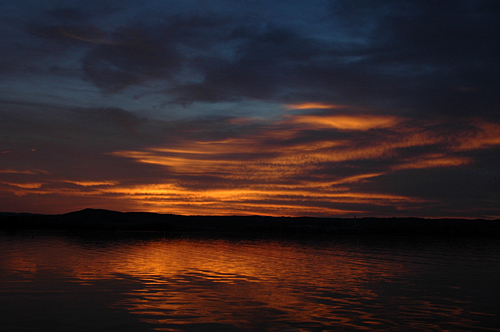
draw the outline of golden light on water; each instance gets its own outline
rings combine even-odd
[[[497,284],[494,274],[480,273],[492,269],[498,257],[495,239],[477,238],[447,238],[444,246],[443,239],[431,238],[368,237],[310,237],[297,239],[277,238],[224,238],[205,236],[173,236],[167,233],[145,232],[76,232],[70,233],[29,231],[29,233],[1,234],[0,289],[4,315],[2,323],[10,329],[35,326],[44,330],[53,326],[85,326],[86,330],[111,330],[115,327],[138,330],[178,331],[243,330],[247,331],[328,330],[369,330],[386,331],[394,328],[414,331],[427,330],[473,330],[485,326],[487,331],[497,325],[495,299]],[[472,279],[474,284],[484,282],[488,287],[473,294],[466,290]],[[464,264],[480,268],[464,270]],[[475,254],[469,254],[472,246]]]
[[[279,241],[258,241],[235,243],[229,240],[159,239],[126,242],[112,241],[99,244],[101,250],[88,251],[88,247],[96,244],[47,237],[46,250],[34,251],[28,255],[26,251],[10,249],[8,258],[2,263],[3,270],[16,271],[26,280],[35,280],[42,282],[47,269],[54,271],[50,276],[67,280],[88,288],[103,281],[112,280],[114,285],[128,285],[118,303],[112,303],[113,307],[120,307],[154,324],[183,323],[201,321],[208,324],[212,319],[219,322],[232,319],[230,313],[239,313],[241,327],[253,320],[252,313],[237,307],[235,303],[248,308],[254,307],[261,310],[264,303],[266,307],[289,311],[292,307],[290,320],[307,321],[312,317],[331,319],[331,308],[325,304],[303,301],[303,295],[294,291],[294,287],[314,285],[311,296],[320,296],[320,289],[331,289],[365,298],[376,298],[378,293],[368,286],[373,279],[386,280],[406,272],[397,263],[389,260],[370,262],[369,258],[337,245],[333,254],[323,248],[306,247],[298,244]],[[187,312],[196,313],[196,317],[187,318]]]

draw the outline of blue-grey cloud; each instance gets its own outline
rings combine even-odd
[[[368,105],[410,111],[415,114],[436,113],[466,115],[472,112],[480,116],[495,118],[499,100],[497,89],[500,73],[497,55],[500,49],[496,31],[500,30],[498,4],[488,1],[431,2],[415,0],[403,3],[392,1],[368,2],[330,1],[329,10],[316,30],[306,30],[296,23],[286,23],[287,13],[279,14],[273,22],[265,14],[249,16],[236,4],[227,12],[209,11],[202,15],[193,10],[182,13],[162,10],[154,14],[147,5],[149,16],[141,17],[131,15],[132,7],[100,6],[96,4],[87,6],[50,6],[44,14],[46,18],[29,23],[27,30],[34,36],[49,43],[54,56],[68,56],[71,49],[78,48],[81,52],[72,52],[82,69],[82,77],[106,93],[117,93],[128,87],[163,81],[165,97],[172,103],[214,102],[252,100],[263,100],[271,102],[292,102],[306,99],[318,101]],[[110,15],[107,23],[103,13]],[[46,48],[42,54],[51,54]]]
[[[267,200],[276,210],[291,202],[311,214],[323,214],[327,211],[371,211],[375,214],[404,213],[397,208],[427,216],[457,215],[476,216],[498,215],[498,165],[500,86],[499,38],[500,6],[494,1],[353,1],[331,0],[275,2],[255,1],[251,6],[243,2],[211,1],[172,1],[167,5],[159,1],[69,1],[65,2],[21,0],[12,4],[0,3],[0,15],[4,23],[0,29],[0,159],[0,190],[21,195],[75,194],[115,197],[128,190],[154,205],[153,200],[201,202],[241,189],[248,209]],[[92,189],[116,185],[119,193]],[[255,194],[271,190],[280,193],[263,198]],[[335,196],[352,192],[360,197]],[[157,184],[164,192],[153,194]],[[210,198],[210,190],[221,190]],[[5,200],[16,201],[6,194]]]

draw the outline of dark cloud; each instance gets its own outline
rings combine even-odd
[[[224,61],[211,58],[200,59],[197,68],[205,77],[201,83],[178,86],[171,91],[182,101],[218,101],[250,98],[270,100],[293,100],[294,96],[306,97],[318,100],[351,103],[363,103],[381,107],[412,108],[416,113],[473,114],[495,118],[495,109],[499,103],[497,91],[500,78],[499,65],[497,57],[500,45],[496,31],[500,30],[498,15],[495,11],[487,11],[485,3],[428,2],[418,1],[404,4],[389,1],[381,3],[367,2],[364,7],[358,4],[333,2],[334,16],[343,22],[346,34],[360,37],[362,41],[327,43],[318,39],[306,38],[287,28],[268,27],[263,31],[251,31],[236,28],[232,36],[240,41],[236,49],[237,58],[232,61]]]
[[[403,3],[395,1],[372,2],[367,1],[362,4],[343,1],[332,1],[333,16],[340,20],[347,31],[355,37],[365,38],[364,47],[369,55],[357,64],[365,72],[373,72],[375,79],[387,77],[393,81],[389,84],[385,84],[389,93],[387,97],[395,101],[397,105],[419,108],[421,112],[436,112],[450,114],[474,114],[495,117],[494,105],[499,105],[499,100],[493,91],[500,82],[499,64],[497,55],[500,50],[498,35],[494,32],[500,30],[498,4],[487,1],[407,1]]]
[[[36,149],[40,147],[47,149],[57,146],[62,146],[66,149],[86,149],[95,150],[100,153],[131,145],[142,146],[155,143],[155,122],[137,116],[129,112],[116,108],[91,108],[85,109],[81,108],[69,110],[62,108],[26,103],[12,103],[5,105],[0,113],[2,121],[1,126],[4,139],[3,143],[16,149]]]
[[[113,206],[161,208],[165,203],[182,204],[181,213],[188,210],[186,201],[193,206],[222,206],[245,213],[258,207],[270,213],[325,215],[343,210],[385,215],[412,212],[420,216],[498,216],[498,164],[500,87],[499,39],[500,5],[494,1],[333,1],[288,4],[252,2],[252,10],[246,3],[213,1],[213,8],[195,7],[200,2],[178,1],[161,7],[153,2],[96,1],[82,3],[22,2],[33,6],[2,13],[5,24],[0,30],[2,54],[0,61],[0,150],[3,164],[0,168],[0,189],[6,202],[15,203],[12,195],[36,197],[82,197],[78,204],[92,204],[93,197],[104,197]]]
[[[369,192],[375,188],[384,188],[388,192],[399,195],[417,197],[427,202],[422,204],[417,214],[424,214],[430,217],[440,217],[446,215],[455,215],[465,217],[486,217],[497,214],[494,202],[500,198],[496,189],[500,183],[500,178],[492,168],[488,170],[483,169],[480,171],[464,167],[456,168],[440,168],[402,171],[379,177],[376,183],[365,183],[363,189]],[[482,211],[480,216],[477,211]]]
[[[294,80],[295,72],[302,67],[307,65],[314,59],[328,54],[327,47],[321,43],[301,36],[290,30],[273,26],[268,26],[261,31],[256,31],[243,28],[235,28],[228,38],[227,43],[235,42],[234,58],[229,60],[218,60],[211,57],[198,59],[195,63],[196,68],[203,74],[204,78],[200,83],[179,86],[170,91],[177,95],[180,101],[213,101],[243,99],[255,99],[274,100],[288,88],[297,88]]]
[[[67,7],[65,8],[59,8],[53,9],[48,11],[48,14],[51,18],[64,23],[69,24],[73,24],[76,22],[84,21],[88,16],[83,13],[80,9],[76,8]]]
[[[331,1],[330,29],[317,36],[281,22],[267,22],[258,17],[242,20],[222,13],[158,15],[149,21],[139,20],[131,21],[127,26],[105,31],[88,22],[89,12],[70,8],[53,9],[47,14],[59,21],[58,25],[37,24],[31,27],[32,33],[39,37],[65,44],[84,46],[87,50],[81,61],[85,77],[105,93],[115,93],[127,87],[155,80],[163,80],[168,97],[175,103],[263,100],[273,102],[295,102],[305,98],[317,101],[357,104],[410,111],[415,115],[440,113],[465,115],[473,113],[479,116],[495,118],[499,104],[500,68],[497,56],[500,52],[500,41],[497,33],[500,29],[499,5],[488,1],[413,1],[401,2],[389,0],[373,2]]]
[[[85,45],[88,43],[99,43],[106,42],[107,34],[95,26],[89,25],[51,25],[49,26],[37,24],[39,25],[34,25],[29,26],[29,32],[38,37],[54,41],[59,43],[72,45]]]
[[[198,68],[204,75],[204,80],[200,83],[176,87],[172,92],[179,95],[180,100],[218,101],[239,98],[253,98],[270,100],[291,99],[289,91],[321,100],[340,101],[351,103],[365,103],[380,106],[417,109],[415,113],[428,112],[450,114],[474,114],[493,117],[499,101],[496,92],[500,77],[497,55],[500,45],[496,31],[500,30],[498,15],[495,11],[486,10],[487,4],[480,2],[473,4],[468,3],[415,1],[403,4],[396,2],[367,2],[363,7],[358,4],[333,2],[334,14],[344,25],[346,34],[363,39],[360,43],[354,39],[351,45],[341,42],[326,43],[317,39],[306,38],[285,28],[268,27],[265,31],[249,31],[236,28],[233,36],[241,41],[236,50],[237,58],[233,61],[215,61],[211,58],[201,59]]]
[[[169,45],[161,43],[147,35],[147,32],[133,29],[127,30],[115,33],[110,43],[100,45],[91,51],[83,60],[83,70],[90,78],[94,84],[106,92],[114,92],[130,85],[139,83],[149,79],[162,78],[167,78],[176,70],[178,70],[181,63],[181,57],[175,49]]]

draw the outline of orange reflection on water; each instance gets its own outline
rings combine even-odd
[[[291,322],[340,322],[346,326],[360,324],[352,321],[353,314],[348,312],[348,307],[357,305],[351,299],[376,299],[380,295],[370,286],[376,280],[388,280],[403,272],[397,263],[385,260],[371,261],[341,246],[328,250],[272,241],[234,243],[227,240],[158,240],[123,247],[96,255],[76,257],[80,250],[75,250],[74,260],[67,260],[61,271],[73,270],[73,275],[85,284],[101,279],[127,276],[141,281],[137,288],[129,292],[124,300],[114,305],[126,309],[159,328],[166,324],[192,324],[225,323],[245,329],[255,330],[261,320],[277,314],[277,319]]]
[[[69,299],[66,303],[76,307],[78,320],[90,313],[97,299],[103,307],[132,314],[147,330],[172,331],[237,331],[296,331],[375,330],[379,331],[468,330],[495,330],[496,315],[492,314],[497,286],[495,275],[484,275],[484,271],[497,272],[497,244],[493,240],[484,245],[483,239],[467,241],[464,249],[464,238],[451,242],[432,239],[342,237],[293,240],[261,239],[177,238],[161,233],[85,233],[59,234],[32,232],[28,234],[0,234],[0,287],[0,297],[13,300],[17,294],[21,303],[11,302],[27,309],[18,317],[47,319],[43,313],[28,311],[39,306],[26,305],[25,300],[41,303],[58,303],[59,296]],[[474,288],[483,295],[475,295],[465,288],[482,280],[487,280],[486,289]],[[482,272],[473,268],[464,270],[462,260],[481,267]],[[65,311],[56,306],[49,311],[56,317]],[[484,300],[480,297],[493,290],[493,295]],[[475,255],[469,254],[472,246]],[[108,319],[99,314],[99,319]]]

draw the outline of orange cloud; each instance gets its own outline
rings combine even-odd
[[[199,175],[214,174],[220,179],[236,184],[238,188],[213,189],[207,188],[195,190],[184,188],[181,182],[174,184],[140,186],[129,188],[116,186],[101,190],[106,193],[119,194],[156,210],[189,214],[222,210],[229,214],[239,213],[246,214],[258,210],[265,214],[276,215],[294,215],[306,211],[323,215],[355,212],[361,215],[361,211],[352,210],[340,212],[341,208],[311,207],[310,202],[333,204],[366,204],[387,206],[404,202],[411,204],[421,202],[419,198],[379,193],[360,193],[349,188],[354,184],[374,180],[378,177],[396,170],[459,166],[471,162],[467,158],[437,154],[418,157],[412,160],[394,160],[394,165],[381,172],[363,173],[334,178],[313,175],[323,164],[344,162],[354,160],[368,160],[394,155],[398,149],[436,144],[446,142],[447,138],[412,127],[393,127],[400,120],[394,117],[374,116],[333,116],[328,119],[349,119],[337,126],[353,128],[372,129],[390,128],[392,134],[388,136],[381,135],[377,141],[368,141],[361,144],[353,144],[345,140],[331,140],[327,137],[323,140],[284,145],[271,145],[264,143],[271,137],[276,143],[283,142],[278,137],[290,137],[284,134],[291,129],[283,122],[271,136],[256,132],[243,137],[213,141],[186,142],[174,148],[151,148],[144,151],[116,151],[113,155],[132,159],[138,162],[165,166],[169,172],[188,175]],[[293,120],[302,121],[305,116],[295,116]],[[312,116],[315,120],[322,117]]]
[[[471,158],[459,157],[449,157],[442,155],[433,155],[425,157],[412,161],[403,163],[392,168],[395,170],[416,169],[420,169],[442,167],[448,167],[465,165],[471,162]]]
[[[362,211],[354,209],[341,209],[332,207],[341,204],[359,204],[377,206],[405,206],[423,203],[421,198],[373,192],[365,193],[354,190],[354,185],[366,182],[377,181],[377,177],[400,170],[454,167],[471,163],[472,159],[450,153],[421,154],[411,159],[398,157],[398,151],[409,148],[441,145],[445,146],[453,141],[451,137],[408,124],[397,126],[401,120],[395,117],[358,115],[348,116],[298,116],[289,116],[290,121],[274,124],[272,133],[259,131],[236,138],[219,140],[178,143],[176,147],[158,147],[140,151],[116,151],[113,155],[132,159],[140,163],[147,163],[165,166],[167,172],[181,175],[198,176],[213,175],[220,179],[221,190],[203,186],[195,190],[185,186],[181,180],[168,184],[131,187],[114,186],[100,190],[105,194],[114,194],[156,211],[187,214],[254,214],[283,215],[298,215],[310,213],[316,215],[330,215],[356,213],[361,215]],[[331,139],[327,135],[321,136],[323,140],[299,141],[285,144],[290,137],[301,137],[300,129],[288,125],[301,122],[325,124],[334,128],[357,128],[357,130],[384,129],[375,139],[356,142]],[[341,177],[315,174],[327,165],[359,160],[387,158],[392,162],[381,172],[361,172]]]
[[[114,181],[72,181],[69,180],[65,181],[65,182],[73,184],[80,186],[86,187],[101,186],[109,186],[118,184],[118,182]]]
[[[138,162],[142,163],[159,165],[170,168],[174,172],[187,174],[190,173],[206,173],[217,172],[227,168],[228,163],[236,163],[233,161],[215,160],[191,157],[192,153],[180,156],[174,155],[175,156],[158,153],[154,151],[118,151],[111,154],[118,156],[134,159]]]
[[[0,173],[7,174],[36,174],[32,171],[27,170],[19,171],[21,170],[7,169],[2,169],[1,171],[0,169]]]
[[[292,118],[292,123],[306,124],[316,128],[333,128],[341,130],[359,130],[364,131],[372,129],[376,129],[393,127],[401,121],[398,118],[390,116],[362,115],[327,115],[329,116],[321,115],[299,115]]]
[[[22,183],[4,182],[2,181],[1,183],[11,186],[26,189],[37,189],[41,187],[45,183]]]
[[[496,146],[500,146],[500,125],[495,123],[489,123],[482,121],[475,121],[475,123],[477,130],[464,136],[459,140],[459,144],[456,148],[456,150],[461,151],[480,149],[492,147]]]
[[[24,170],[6,169],[0,169],[0,174],[26,174],[30,175],[39,174],[41,173],[48,174],[48,172],[40,170]]]
[[[359,115],[288,115],[284,120],[252,126],[252,132],[242,132],[231,138],[203,140],[178,139],[172,144],[133,150],[119,150],[109,154],[118,158],[126,158],[137,163],[163,166],[150,169],[152,174],[157,176],[145,183],[142,178],[81,180],[36,179],[38,172],[2,169],[6,191],[19,195],[36,195],[64,197],[73,197],[86,201],[96,197],[123,210],[150,211],[191,215],[204,214],[294,216],[304,215],[327,216],[363,214],[367,206],[384,208],[390,206],[392,210],[418,208],[429,202],[423,198],[392,194],[384,188],[377,189],[377,181],[388,179],[394,171],[454,167],[473,163],[474,159],[465,155],[465,151],[500,146],[500,125],[472,120],[474,127],[452,132],[433,130],[440,127],[439,123],[427,126],[408,122],[396,117],[363,114]],[[26,177],[28,173],[31,181],[23,181],[17,177]],[[355,132],[339,132],[338,129]]]
[[[285,108],[290,109],[302,110],[309,109],[335,109],[344,108],[347,106],[343,105],[333,104],[329,104],[313,102],[307,102],[309,103],[289,104],[285,105]]]
[[[166,167],[172,172],[183,174],[212,174],[216,173],[223,178],[235,180],[274,181],[288,177],[304,175],[318,168],[321,163],[343,162],[351,160],[358,160],[378,158],[391,154],[394,150],[408,147],[435,144],[443,139],[438,137],[410,129],[403,133],[396,133],[395,137],[367,144],[353,146],[348,140],[326,140],[284,145],[280,144],[274,145],[264,143],[270,139],[278,143],[290,138],[289,134],[279,135],[289,132],[289,128],[284,125],[271,135],[263,135],[259,133],[252,134],[245,137],[217,141],[195,142],[187,142],[175,148],[152,148],[142,151],[115,151],[112,155],[133,159],[141,163],[160,165]]]

